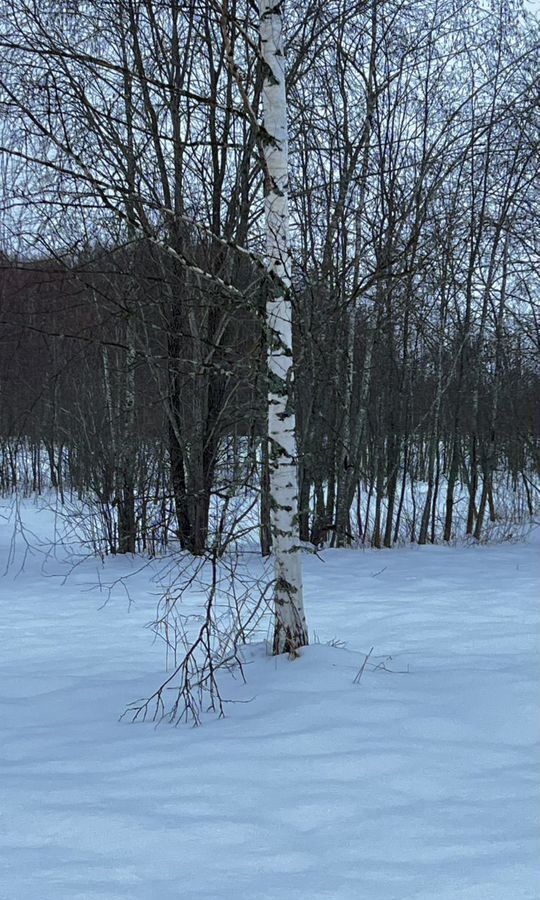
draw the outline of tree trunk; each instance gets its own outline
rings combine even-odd
[[[261,51],[264,63],[263,105],[264,115],[265,201],[267,266],[271,281],[267,304],[269,389],[268,396],[269,475],[270,515],[276,581],[274,598],[275,610],[274,653],[294,653],[309,642],[303,603],[302,565],[299,551],[295,421],[292,393],[291,267],[289,245],[287,108],[285,86],[285,66],[282,27],[282,7],[273,0],[259,0]]]
[[[268,442],[264,440],[262,448],[261,471],[261,489],[260,512],[260,535],[261,553],[263,557],[268,557],[271,553],[272,541],[270,525],[269,474]]]

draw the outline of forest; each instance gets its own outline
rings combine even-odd
[[[264,133],[259,122],[265,65],[257,49],[257,10],[249,3],[103,1],[98,18],[85,2],[32,4],[2,3],[3,214],[2,218],[0,480],[2,490],[53,488],[92,500],[101,519],[99,550],[108,554],[163,548],[174,538],[192,554],[249,531],[267,554],[271,544],[266,427],[268,326],[264,306],[272,287],[264,266]],[[480,541],[498,520],[532,517],[537,500],[540,457],[538,288],[539,24],[516,2],[312,2],[287,11],[291,307],[297,453],[299,538],[315,547],[448,541],[467,534]],[[258,517],[243,522],[235,497],[258,495]],[[227,506],[224,522],[210,510]]]

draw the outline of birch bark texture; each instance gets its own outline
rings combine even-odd
[[[259,0],[261,53],[263,66],[263,139],[265,163],[265,199],[266,263],[271,279],[266,311],[268,339],[268,427],[270,522],[275,570],[275,619],[273,653],[295,653],[309,642],[303,603],[302,566],[299,545],[297,455],[292,387],[291,262],[289,243],[288,155],[287,109],[283,39],[283,3],[278,0]]]

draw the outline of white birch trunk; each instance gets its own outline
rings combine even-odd
[[[263,137],[266,169],[266,196],[265,201],[267,266],[273,280],[267,305],[269,390],[268,409],[270,523],[276,575],[274,653],[294,653],[309,642],[303,604],[302,571],[298,531],[298,487],[296,461],[295,416],[291,399],[292,353],[291,304],[290,298],[291,272],[289,241],[287,106],[285,84],[285,64],[282,34],[282,3],[278,0],[259,0],[261,51],[264,63],[263,105],[265,133]]]

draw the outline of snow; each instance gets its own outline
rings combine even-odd
[[[70,547],[45,554],[36,543],[53,532],[52,514],[26,501],[21,515],[36,536],[27,552],[20,534],[12,547],[14,517],[4,500],[0,510],[0,559],[11,563],[0,583],[0,899],[5,900],[233,900],[511,900],[540,898],[538,655],[538,532],[526,543],[479,547],[414,547],[384,551],[329,551],[306,559],[306,603],[310,627],[319,639],[296,660],[268,658],[260,644],[246,652],[247,684],[227,682],[224,694],[242,702],[230,704],[225,720],[209,717],[199,729],[118,722],[127,702],[148,694],[163,678],[164,652],[146,627],[156,607],[155,575],[166,562],[131,559],[84,560],[70,571]],[[128,575],[130,602],[120,581],[108,596],[94,587]],[[358,684],[354,681],[371,646],[373,651]],[[346,641],[345,649],[325,642]]]

